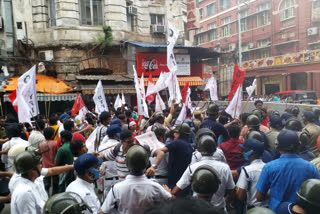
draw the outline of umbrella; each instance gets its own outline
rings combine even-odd
[[[72,87],[68,86],[67,84],[62,81],[55,78],[43,75],[40,75],[36,76],[36,88],[38,92],[53,94],[58,94],[65,93],[73,91]],[[17,88],[18,78],[20,77],[13,77],[8,80],[6,85],[4,88],[5,91],[9,92],[13,91]]]

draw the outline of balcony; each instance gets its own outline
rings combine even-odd
[[[283,55],[270,57],[266,58],[251,60],[242,62],[241,67],[242,65],[242,68],[247,70],[258,69],[272,68],[273,67],[289,65],[299,65],[312,63],[319,62],[320,64],[320,49],[316,50],[314,50],[305,52],[301,52]]]

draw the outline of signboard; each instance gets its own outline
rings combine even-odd
[[[187,0],[187,29],[190,30],[196,29],[200,27],[200,24],[199,19],[200,21],[199,9],[197,7],[196,0]]]
[[[152,76],[159,76],[161,72],[169,72],[167,65],[167,55],[165,54],[142,53],[141,53],[136,53],[137,71],[138,76],[142,75],[143,72],[144,76],[148,76],[150,71],[152,74]],[[190,55],[175,55],[178,70],[177,71],[177,75],[189,75],[191,74],[190,69]]]
[[[265,58],[247,61],[242,62],[242,68],[247,70],[259,68],[265,68],[269,67],[286,65],[295,64],[299,64],[310,63],[320,61],[320,50],[315,50],[313,51],[301,52],[279,56]]]

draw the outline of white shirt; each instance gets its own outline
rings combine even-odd
[[[31,214],[42,214],[45,204],[48,199],[48,196],[45,190],[43,180],[44,176],[39,177],[33,182],[27,179],[17,175],[14,188],[13,188],[10,207],[11,213],[16,214],[22,214],[26,213]]]
[[[164,157],[161,161],[156,168],[155,173],[156,176],[168,176],[168,168],[169,152],[167,152]],[[155,162],[156,158],[157,157],[150,157],[149,159],[152,165]]]
[[[118,177],[116,162],[114,161],[104,161],[100,167],[100,170],[103,169],[105,170],[105,178],[109,178]],[[107,141],[99,146],[99,151],[110,146],[116,145],[120,142],[114,139],[108,139]],[[107,150],[106,150],[102,152],[104,153],[103,154],[107,152]],[[104,138],[105,139],[107,136]],[[113,146],[112,148],[114,148]]]
[[[89,183],[86,181],[78,177],[77,178],[77,179],[69,184],[67,188],[66,187],[66,192],[73,192],[78,194],[82,199],[92,210],[93,214],[98,214],[96,213],[100,212],[100,208],[101,204],[95,192],[94,185],[93,183]],[[91,212],[87,212],[85,213],[89,213]]]
[[[223,149],[221,149],[217,147],[216,151],[213,155],[214,160],[219,161],[226,163],[227,163],[225,156],[222,150]],[[192,156],[191,165],[197,162],[201,161],[202,157],[201,153],[197,151],[195,151]]]
[[[252,161],[250,165],[244,167],[247,173],[247,176],[244,170],[242,169],[238,180],[236,186],[247,191],[247,205],[252,206],[260,206],[267,207],[268,205],[268,200],[264,201],[257,201],[256,196],[257,188],[256,190],[256,185],[258,181],[263,167],[264,167],[265,163],[260,159],[255,159],[257,160]]]
[[[119,183],[115,184],[108,194],[107,197],[102,206],[101,209],[104,213],[109,213],[117,206],[118,213],[125,214],[136,214],[143,213],[145,208],[153,202],[153,201],[170,199],[172,197],[170,193],[165,190],[161,185],[153,181],[148,179],[145,175],[138,176],[128,175],[125,180]]]
[[[13,146],[19,143],[23,142],[28,143],[28,141],[26,141],[19,137],[12,137],[11,139],[2,145],[2,151],[8,150],[9,149]],[[8,172],[8,156],[4,154],[2,155],[1,156],[1,161],[6,165],[6,169]]]
[[[28,141],[30,144],[31,145],[38,147],[40,143],[41,143],[46,140],[45,139],[44,135],[41,132],[37,130],[33,130],[30,135]]]
[[[208,165],[215,169],[217,172],[221,183],[217,191],[213,196],[211,200],[211,203],[214,207],[222,209],[225,208],[226,203],[225,202],[224,198],[225,192],[226,190],[230,190],[235,188],[235,185],[232,176],[231,171],[228,165],[222,162],[214,160],[214,157],[210,156],[204,156],[201,161],[195,163],[189,166],[183,174],[179,181],[177,182],[176,186],[183,190],[184,189],[191,184],[191,179],[193,174],[197,168],[204,165]]]

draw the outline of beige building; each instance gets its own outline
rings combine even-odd
[[[135,93],[132,80],[132,66],[135,62],[135,48],[127,45],[124,41],[134,41],[153,44],[166,44],[167,21],[173,22],[180,32],[178,43],[185,46],[187,18],[186,0],[31,0],[0,0],[1,11],[3,22],[2,31],[0,31],[0,43],[1,47],[0,66],[7,66],[11,76],[23,73],[35,63],[44,62],[46,69],[46,75],[50,75],[62,80],[77,90],[83,90],[90,95],[98,80],[102,79],[107,94],[126,93]],[[98,37],[104,37],[103,25],[110,26],[112,30],[113,40],[109,47],[98,41]]]

